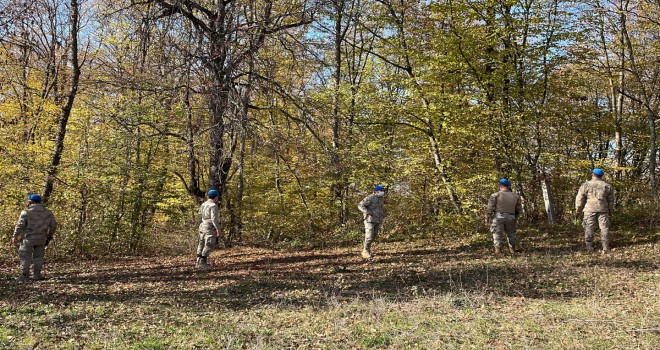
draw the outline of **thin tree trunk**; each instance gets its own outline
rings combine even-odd
[[[84,252],[84,241],[86,233],[85,228],[87,224],[88,212],[88,208],[90,200],[89,195],[89,189],[86,181],[84,180],[83,175],[86,170],[89,159],[89,138],[88,134],[89,130],[89,126],[86,124],[83,130],[83,135],[79,157],[79,165],[77,175],[77,180],[82,183],[78,190],[80,195],[80,203],[78,209],[78,219],[77,228],[74,240],[74,250],[78,255],[82,256]]]
[[[66,134],[66,129],[76,95],[78,91],[78,86],[81,72],[78,57],[78,35],[79,17],[78,0],[70,0],[70,19],[71,57],[71,63],[72,75],[70,87],[65,106],[63,106],[59,121],[57,137],[55,143],[55,148],[52,155],[45,186],[43,192],[43,202],[47,203],[53,190],[54,184],[59,168],[64,147],[64,141]]]
[[[657,202],[656,195],[657,191],[656,176],[657,152],[655,129],[655,123],[656,115],[651,106],[651,100],[638,68],[635,55],[628,31],[626,16],[629,10],[628,11],[629,0],[624,2],[622,0],[622,11],[623,15],[621,22],[622,32],[628,49],[631,72],[639,84],[641,92],[641,103],[646,113],[649,125],[650,140],[649,149],[649,175],[652,198]]]
[[[226,242],[226,246],[231,247],[234,241],[239,241],[242,239],[243,223],[242,219],[244,190],[245,185],[244,176],[244,169],[246,145],[247,140],[248,118],[249,108],[251,97],[254,68],[254,57],[250,57],[249,60],[247,80],[243,95],[241,116],[240,143],[238,159],[238,180],[236,194],[235,204],[232,209],[232,223],[228,237]]]
[[[403,69],[411,80],[414,86],[422,96],[421,100],[425,109],[425,113],[430,114],[432,109],[429,101],[426,97],[412,66],[410,55],[410,50],[406,34],[405,21],[405,13],[399,13],[392,2],[386,1],[378,1],[382,4],[387,7],[389,13],[395,23],[398,34],[401,40],[401,50],[403,51],[402,64],[397,67]],[[431,149],[435,167],[448,192],[450,199],[458,214],[462,214],[462,204],[457,194],[453,188],[452,180],[447,173],[440,150],[433,123],[428,115],[423,119],[426,129],[424,132],[428,138]]]
[[[608,78],[609,90],[610,111],[614,115],[615,129],[615,155],[617,167],[616,173],[616,179],[621,177],[621,169],[624,165],[623,128],[622,129],[623,113],[623,106],[624,96],[623,92],[625,87],[625,39],[622,33],[619,37],[620,50],[619,54],[620,60],[618,67],[619,73],[619,81],[615,81],[612,64],[610,61],[610,57],[607,46],[607,41],[605,37],[605,31],[603,19],[600,17],[599,24],[600,43],[603,49]],[[625,15],[621,11],[620,18],[620,24],[625,24]],[[600,9],[603,9],[597,2],[596,6]]]
[[[196,156],[195,149],[194,133],[192,120],[193,116],[192,111],[192,107],[190,101],[190,87],[186,86],[184,99],[184,103],[186,110],[186,150],[188,157],[188,173],[190,181],[189,185],[185,186],[189,194],[195,196],[196,202],[198,204],[200,198],[204,198],[205,193],[200,188],[199,175],[197,171],[198,165],[198,160]]]
[[[227,109],[229,90],[224,83],[216,81],[217,84],[214,87],[210,97],[210,107],[211,113],[210,118],[211,130],[209,158],[210,167],[209,172],[209,188],[222,192],[222,188],[225,186],[232,161],[225,152],[224,137],[226,127],[224,119],[225,113]],[[222,76],[215,79],[222,80]]]
[[[556,222],[554,214],[554,203],[550,183],[547,174],[543,173],[541,176],[541,188],[548,220],[548,224],[555,224]]]
[[[347,30],[342,25],[346,3],[345,0],[333,0],[335,20],[334,37],[334,70],[333,103],[332,148],[331,160],[334,168],[335,183],[333,184],[335,197],[339,200],[338,222],[341,227],[346,223],[348,215],[345,194],[346,182],[344,179],[344,172],[341,165],[341,134],[341,122],[340,109],[341,99],[340,92],[342,72],[342,46]]]
[[[646,113],[648,118],[650,138],[650,142],[649,149],[650,153],[649,164],[649,172],[651,191],[651,197],[653,198],[654,202],[658,202],[657,193],[656,168],[657,166],[657,154],[658,152],[657,147],[656,130],[655,121],[656,117],[652,110],[647,106]]]
[[[450,197],[451,201],[455,208],[458,214],[462,214],[462,206],[459,198],[452,185],[452,182],[445,170],[435,137],[432,133],[429,132],[428,136],[432,151],[434,160],[435,167],[437,170]]]

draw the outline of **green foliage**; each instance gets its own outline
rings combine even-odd
[[[485,2],[355,1],[322,4],[309,24],[302,4],[276,0],[267,12],[264,3],[239,0],[230,5],[237,32],[226,40],[227,62],[242,61],[230,71],[213,71],[208,63],[222,56],[193,20],[182,15],[169,16],[156,4],[103,3],[85,15],[83,80],[69,122],[62,161],[50,203],[61,225],[50,254],[63,258],[189,251],[194,240],[198,199],[191,196],[193,182],[206,192],[215,160],[210,158],[212,141],[218,132],[223,141],[222,160],[230,164],[220,207],[224,234],[235,231],[249,244],[286,248],[321,247],[358,242],[363,228],[356,205],[377,183],[389,186],[383,239],[410,240],[441,236],[470,236],[482,230],[483,209],[499,178],[508,177],[525,200],[524,221],[534,226],[546,220],[540,181],[545,175],[551,185],[556,217],[562,224],[571,221],[575,191],[594,166],[602,167],[617,191],[617,220],[653,227],[657,220],[648,213],[658,204],[650,185],[651,122],[657,123],[657,103],[642,103],[655,86],[647,77],[657,76],[658,41],[652,14],[658,13],[657,3],[639,2],[625,10],[595,2],[538,1],[532,2],[490,0]],[[29,192],[41,192],[52,150],[70,68],[53,38],[64,37],[66,30],[47,26],[33,31],[30,23],[48,23],[47,15],[62,16],[59,1],[54,8],[36,8],[22,16],[10,15],[0,28],[0,174],[2,236],[7,239]],[[210,121],[218,78],[231,87],[221,129]],[[291,27],[260,37],[250,30],[287,23]],[[262,15],[272,12],[282,16],[261,27]],[[220,10],[206,0],[198,2],[212,13]],[[625,23],[630,45],[619,41]],[[2,246],[2,255],[12,255],[11,249]],[[631,19],[621,24],[621,10]],[[258,43],[260,50],[242,51]]]

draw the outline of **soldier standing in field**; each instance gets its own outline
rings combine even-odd
[[[208,200],[201,205],[198,212],[199,234],[197,253],[197,267],[203,270],[207,270],[211,267],[208,263],[208,257],[213,249],[217,244],[218,238],[220,233],[220,229],[218,215],[218,208],[217,203],[219,199],[219,192],[216,190],[210,190],[207,194]]]
[[[592,171],[592,179],[582,184],[576,197],[575,206],[576,217],[583,210],[583,223],[585,231],[585,249],[588,251],[593,251],[593,243],[594,233],[596,222],[599,226],[602,246],[602,252],[605,253],[610,250],[610,239],[609,235],[610,225],[609,217],[612,212],[614,200],[612,186],[603,180],[604,173],[602,169],[597,168]]]
[[[516,224],[519,217],[522,212],[521,200],[519,196],[511,191],[511,184],[508,180],[503,178],[499,182],[500,190],[490,196],[486,213],[485,224],[490,226],[490,230],[493,235],[494,247],[495,254],[500,254],[502,249],[503,242],[502,233],[506,232],[508,239],[508,249],[512,254],[516,252],[515,248],[516,238]]]
[[[361,256],[366,259],[372,258],[371,249],[372,243],[377,237],[383,221],[385,214],[383,207],[383,203],[382,199],[385,194],[385,188],[379,185],[374,187],[373,193],[368,196],[361,201],[358,206],[359,209],[363,214],[365,229],[365,237]]]
[[[57,225],[56,221],[52,212],[41,204],[42,199],[39,195],[33,194],[28,195],[27,209],[21,212],[12,237],[11,244],[14,246],[20,237],[19,255],[20,259],[21,274],[17,280],[22,282],[28,280],[30,273],[30,264],[32,259],[33,265],[33,280],[42,280],[41,272],[44,260],[45,247],[52,238],[55,232]]]

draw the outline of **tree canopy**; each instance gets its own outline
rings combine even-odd
[[[453,0],[431,1],[387,0],[116,0],[1,0],[0,7],[0,189],[4,196],[0,208],[5,232],[9,232],[28,193],[44,193],[61,224],[58,252],[62,254],[133,254],[172,247],[188,238],[200,198],[211,188],[221,191],[221,214],[227,241],[310,243],[342,242],[361,229],[357,202],[377,184],[387,185],[388,233],[404,236],[478,232],[483,209],[499,178],[507,177],[522,196],[527,222],[570,221],[575,193],[594,167],[602,167],[616,189],[617,206],[621,211],[657,206],[657,125],[660,106],[660,2],[647,0]]]

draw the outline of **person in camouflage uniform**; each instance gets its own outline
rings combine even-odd
[[[610,228],[610,224],[609,217],[612,212],[614,200],[612,186],[606,182],[602,180],[604,174],[603,170],[597,168],[592,171],[592,179],[582,184],[578,191],[575,202],[576,218],[580,211],[583,211],[583,224],[585,231],[585,249],[588,251],[593,251],[593,241],[596,222],[599,224],[603,254],[610,250],[610,238],[609,234]]]
[[[208,257],[213,249],[217,245],[217,241],[220,233],[220,229],[218,215],[218,207],[217,203],[219,199],[219,192],[216,190],[210,190],[207,194],[208,198],[200,207],[198,212],[199,234],[197,253],[197,267],[204,270],[208,269],[211,267],[208,263]]]
[[[20,244],[18,252],[20,259],[21,274],[18,278],[19,282],[28,280],[30,273],[30,262],[33,261],[33,280],[42,280],[41,272],[43,267],[45,248],[49,241],[53,238],[57,225],[56,221],[52,212],[41,204],[42,199],[39,195],[33,194],[28,195],[28,208],[21,212],[11,240],[13,246],[20,238]]]
[[[490,230],[493,236],[495,254],[500,254],[503,244],[502,233],[506,232],[508,239],[508,249],[512,254],[516,252],[515,248],[516,238],[516,224],[519,217],[522,212],[521,200],[519,196],[511,191],[511,183],[506,179],[499,180],[500,191],[492,194],[489,198],[485,221],[486,225],[490,224]]]
[[[366,197],[359,203],[358,208],[363,214],[365,229],[365,238],[361,255],[363,258],[368,259],[372,257],[371,248],[372,243],[377,237],[385,215],[382,198],[385,194],[385,188],[379,185],[374,188],[373,193]]]

